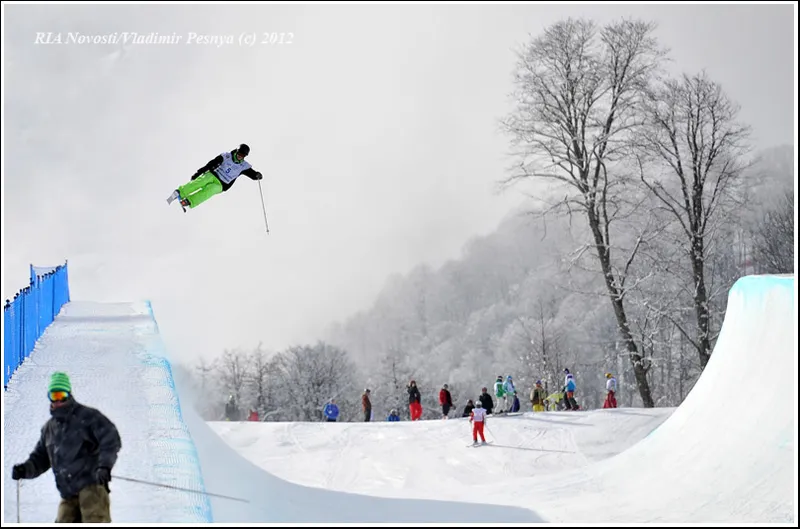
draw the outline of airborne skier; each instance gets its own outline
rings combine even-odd
[[[215,195],[229,190],[239,176],[243,174],[254,180],[259,180],[263,178],[262,174],[254,169],[245,159],[250,153],[249,145],[241,144],[238,148],[221,154],[211,160],[192,175],[191,181],[179,187],[167,198],[167,203],[171,204],[174,200],[179,200],[185,212],[187,207],[194,208]]]

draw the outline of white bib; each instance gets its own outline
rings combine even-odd
[[[239,165],[233,160],[230,152],[226,152],[222,154],[223,162],[214,172],[221,182],[228,184],[232,182],[245,170],[251,168],[251,165],[244,159]]]
[[[473,421],[476,422],[484,422],[486,411],[485,409],[481,408],[477,408],[473,409]]]

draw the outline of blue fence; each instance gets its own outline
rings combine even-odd
[[[70,301],[67,263],[51,268],[31,267],[30,285],[16,294],[13,301],[7,300],[4,306],[4,388],[6,388],[12,375],[33,350],[36,342],[56,317],[64,304]]]

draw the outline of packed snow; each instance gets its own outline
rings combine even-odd
[[[11,466],[27,457],[47,416],[46,385],[50,372],[61,368],[70,374],[77,399],[108,414],[120,429],[124,445],[113,473],[196,490],[195,494],[112,479],[112,521],[117,522],[291,522],[616,523],[796,523],[796,383],[780,374],[796,373],[797,351],[793,276],[744,277],[731,290],[726,318],[711,360],[697,384],[679,408],[634,409],[626,408],[572,412],[523,413],[489,418],[487,436],[492,444],[472,448],[469,424],[464,418],[393,423],[290,423],[204,422],[188,405],[179,381],[174,385],[152,312],[146,303],[114,304],[70,302],[13,378],[4,396],[4,522],[16,522],[16,483],[9,479]],[[34,480],[19,482],[21,522],[52,522],[59,499],[50,472]],[[202,491],[234,497],[245,501],[202,495]]]

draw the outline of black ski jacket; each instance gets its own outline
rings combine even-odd
[[[191,180],[194,180],[209,170],[216,175],[214,171],[221,166],[224,160],[222,155],[218,155],[207,163],[207,164],[200,168],[192,175]],[[254,180],[258,180],[262,175],[257,171],[251,167],[242,171],[240,175],[244,175]],[[220,184],[222,185],[222,192],[229,190],[238,178],[227,184],[220,180]]]
[[[486,409],[487,414],[491,414],[494,404],[491,395],[488,393],[482,393],[479,398],[483,408]]]
[[[40,438],[35,448],[25,463],[27,478],[32,479],[52,468],[58,490],[62,498],[67,499],[76,497],[80,491],[87,486],[97,484],[96,473],[97,468],[104,467],[111,470],[116,462],[118,453],[121,448],[121,440],[116,426],[101,412],[72,400],[69,404],[51,411],[51,417],[42,428]]]
[[[225,409],[225,418],[231,421],[235,421],[239,420],[239,410],[234,402],[227,402]]]
[[[409,404],[413,404],[413,403],[421,401],[421,394],[416,386],[408,386],[407,390],[409,395]]]

